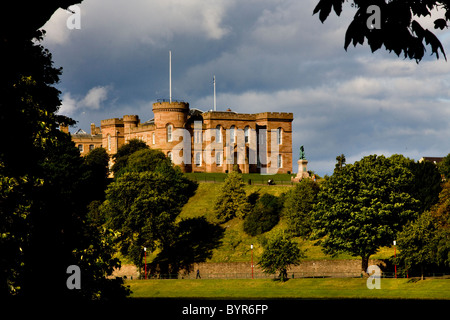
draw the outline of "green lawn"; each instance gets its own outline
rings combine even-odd
[[[294,175],[288,174],[281,174],[265,175],[254,173],[248,174],[242,174],[242,178],[245,183],[258,184],[266,184],[269,179],[273,180],[277,184],[291,184],[291,177]],[[211,181],[214,182],[222,182],[226,179],[227,175],[226,173],[185,173],[187,177],[193,180],[201,182]]]
[[[312,298],[316,299],[329,298],[367,298],[390,299],[450,299],[450,279],[429,279],[414,282],[407,279],[381,279],[381,288],[371,290],[367,288],[365,279],[344,278],[312,279],[306,278],[304,279],[291,279],[284,283],[268,279],[257,279],[197,280],[135,280],[126,282],[132,291],[131,297],[138,298],[237,298],[241,299],[252,298]]]

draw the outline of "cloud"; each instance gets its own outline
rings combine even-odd
[[[107,95],[109,90],[109,86],[100,86],[90,89],[89,91],[80,103],[87,108],[95,109],[99,109],[101,105],[101,103],[107,99]]]
[[[76,114],[77,112],[89,110],[98,110],[101,108],[102,104],[108,97],[108,93],[112,88],[109,86],[98,86],[90,89],[87,93],[83,98],[79,99],[74,98],[70,92],[65,92],[62,97],[62,104],[58,113],[70,116]]]

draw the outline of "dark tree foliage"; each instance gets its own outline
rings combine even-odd
[[[209,222],[202,216],[197,218],[191,218],[182,220],[176,225],[172,239],[163,244],[162,248],[150,265],[149,271],[150,275],[153,273],[159,273],[161,277],[176,276],[182,270],[187,273],[192,271],[193,264],[203,262],[212,257],[213,250],[221,245],[221,240],[224,234],[224,229],[220,226]]]
[[[132,139],[126,144],[119,148],[116,154],[113,156],[114,164],[111,169],[114,173],[115,178],[116,177],[120,176],[123,170],[128,164],[128,158],[135,152],[142,149],[149,149],[148,145],[144,142],[140,140],[136,139]]]
[[[393,0],[389,1],[383,0],[353,0],[352,6],[356,8],[357,12],[348,27],[345,37],[344,49],[347,49],[350,44],[356,45],[361,44],[366,40],[373,53],[383,46],[390,52],[394,51],[399,57],[402,53],[405,58],[414,59],[417,63],[421,61],[426,51],[426,46],[431,46],[431,54],[435,54],[438,60],[440,51],[446,60],[446,55],[443,46],[436,36],[429,30],[423,28],[416,18],[429,16],[431,18],[433,9],[443,10],[445,14],[444,18],[439,18],[434,20],[434,29],[443,29],[447,27],[447,24],[450,19],[450,1],[446,0],[424,0],[420,1],[398,0]],[[314,14],[318,13],[322,23],[326,20],[332,9],[339,16],[342,11],[342,7],[345,0],[320,0],[312,13]],[[373,5],[377,6],[380,10],[380,28],[374,28],[370,22],[373,18],[374,11],[368,8]]]
[[[8,3],[0,20],[0,48],[3,64],[0,76],[0,136],[4,137],[0,153],[0,297],[20,296],[39,301],[46,300],[55,303],[61,299],[73,301],[80,298],[91,299],[107,299],[124,297],[127,292],[118,281],[105,279],[118,264],[117,260],[112,259],[111,247],[98,228],[87,221],[87,204],[98,195],[91,194],[88,187],[95,179],[97,169],[84,162],[69,136],[57,130],[60,124],[73,125],[76,121],[56,113],[60,106],[59,91],[53,86],[58,82],[62,68],[54,68],[50,52],[39,44],[45,32],[36,30],[46,22],[58,7],[66,7],[74,3],[66,0],[54,1],[24,3],[20,1]],[[67,267],[74,264],[80,266],[83,286],[80,290],[68,290],[66,283],[68,276]]]
[[[287,219],[288,223],[288,230],[295,236],[300,236],[305,239],[308,238],[312,231],[312,223],[311,219],[313,208],[317,201],[317,195],[319,191],[319,184],[310,179],[304,179],[285,195],[284,206],[282,213]]]
[[[432,272],[448,272],[450,268],[450,182],[446,182],[439,196],[439,201],[430,210],[425,212],[416,220],[406,225],[397,237],[397,241],[400,251],[397,260],[397,264],[407,269],[409,275],[414,275],[417,273],[423,278],[425,271]]]
[[[275,226],[278,224],[280,217],[280,210],[281,208],[278,197],[268,194],[263,194],[257,201],[252,210],[245,218],[244,223],[244,231],[248,234],[252,236],[256,236],[271,230]]]
[[[448,179],[450,179],[450,154],[449,154],[439,163],[438,167],[439,171],[443,177],[443,178]]]

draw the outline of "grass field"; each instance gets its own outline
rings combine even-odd
[[[355,298],[398,299],[429,299],[450,300],[450,279],[428,279],[421,281],[411,281],[407,279],[381,279],[381,288],[371,290],[367,288],[365,279],[344,278],[336,278],[314,279],[304,278],[306,279],[291,279],[284,283],[268,279],[262,279],[194,280],[135,280],[125,282],[133,292],[131,297],[138,298],[216,298],[251,299],[297,298],[316,299]]]

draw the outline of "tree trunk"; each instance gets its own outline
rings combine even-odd
[[[367,277],[368,275],[367,271],[368,267],[369,260],[369,256],[362,256],[361,273],[363,277]]]

